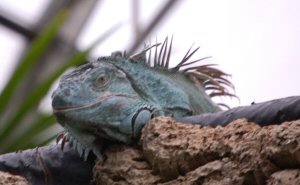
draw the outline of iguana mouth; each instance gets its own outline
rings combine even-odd
[[[138,96],[131,95],[125,94],[108,94],[110,95],[103,96],[95,101],[88,104],[80,105],[75,105],[57,106],[52,106],[53,112],[54,113],[58,113],[72,111],[84,109],[89,108],[93,106],[97,106],[101,104],[103,102],[113,97],[124,97],[134,99],[138,98]],[[53,101],[55,101],[55,97],[54,96]]]

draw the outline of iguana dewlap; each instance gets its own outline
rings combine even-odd
[[[167,38],[158,52],[158,44],[151,48],[147,48],[136,55],[127,57],[117,52],[108,57],[102,57],[95,61],[80,66],[71,72],[63,76],[60,81],[59,86],[54,92],[52,104],[53,110],[58,122],[63,126],[68,134],[70,140],[81,155],[86,157],[91,149],[101,159],[101,153],[98,141],[102,139],[110,140],[130,144],[135,139],[139,137],[142,128],[153,116],[160,115],[179,117],[207,112],[215,112],[221,109],[211,100],[209,95],[206,94],[205,90],[211,90],[211,95],[230,95],[224,87],[232,84],[225,78],[226,74],[215,68],[210,65],[195,66],[191,67],[190,65],[203,59],[190,62],[188,61],[198,48],[192,52],[189,51],[179,64],[173,68],[169,68],[169,63],[172,43],[168,46]],[[150,55],[146,61],[145,56],[148,51]],[[153,57],[151,50],[155,50]]]

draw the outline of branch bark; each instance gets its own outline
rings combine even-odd
[[[83,161],[73,149],[68,145],[65,146],[63,152],[61,149],[61,145],[57,144],[28,150],[0,155],[0,171],[8,172],[15,175],[19,175],[24,177],[33,185],[47,184],[48,185],[63,185],[68,184],[81,185],[85,185],[92,184],[92,169],[94,165],[95,157],[96,156],[90,155],[87,161]]]
[[[213,128],[190,124],[181,124],[169,118],[159,117],[151,120],[145,127],[142,134],[140,148],[130,147],[122,145],[112,145],[105,152],[108,157],[104,164],[97,162],[94,168],[94,178],[98,185],[107,185],[111,184],[126,185],[146,185],[150,184],[171,185],[198,184],[208,185],[213,184],[227,185],[230,184],[251,184],[255,185],[288,184],[300,184],[300,120],[265,127],[261,127],[253,122],[248,122],[244,119],[237,120],[224,127]]]
[[[247,106],[233,108],[229,110],[225,111],[221,111],[216,113],[207,113],[199,115],[180,118],[176,119],[179,122],[197,124],[204,126],[212,126],[214,127],[219,125],[224,126],[235,120],[242,118],[246,118],[249,121],[254,122],[261,126],[265,126],[273,124],[277,124],[281,123],[285,121],[290,121],[300,119],[300,96],[295,96],[279,99],[273,100]]]

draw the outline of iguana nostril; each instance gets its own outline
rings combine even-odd
[[[66,103],[62,97],[61,99],[61,97],[57,95],[53,97],[52,102],[52,107],[55,108],[60,108],[66,106]]]

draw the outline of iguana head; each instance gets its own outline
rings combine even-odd
[[[206,112],[214,112],[220,109],[210,100],[203,86],[212,87],[220,94],[230,94],[224,91],[224,85],[231,85],[224,77],[226,74],[208,65],[192,67],[180,71],[180,68],[199,61],[187,62],[191,56],[197,49],[192,52],[187,54],[183,59],[175,68],[169,69],[168,65],[171,51],[171,43],[169,47],[166,39],[159,52],[157,51],[158,45],[154,45],[155,51],[154,61],[152,65],[150,57],[145,61],[145,53],[152,48],[150,47],[131,57],[127,57],[123,54],[115,53],[111,56],[107,57],[101,57],[96,61],[90,62],[79,67],[62,77],[58,87],[53,94],[52,107],[59,123],[65,128],[78,151],[86,156],[89,150],[93,150],[96,155],[100,156],[97,146],[97,141],[102,138],[129,144],[138,137],[142,128],[150,119],[154,115],[171,115],[177,117]]]
[[[58,88],[54,91],[53,96],[52,106],[59,123],[67,129],[76,130],[112,140],[130,143],[132,138],[137,133],[140,128],[135,128],[143,125],[140,119],[139,125],[135,125],[135,121],[139,118],[139,114],[143,114],[145,118],[149,119],[151,117],[145,117],[146,113],[151,116],[152,107],[145,103],[138,93],[133,89],[130,81],[124,72],[110,63],[94,61],[80,66],[70,73],[62,77]]]

